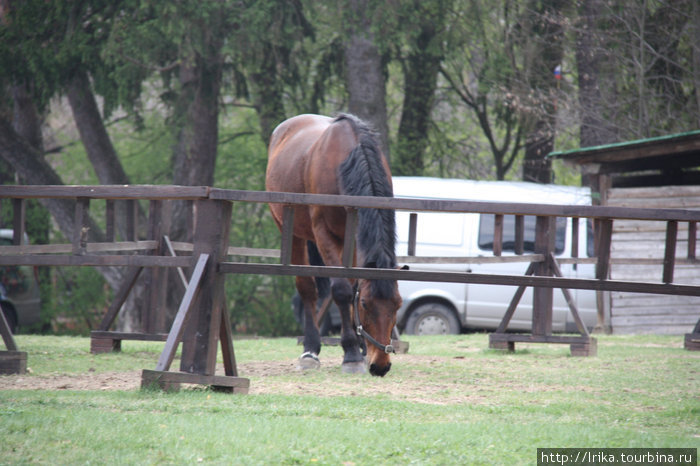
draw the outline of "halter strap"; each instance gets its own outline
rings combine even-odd
[[[395,353],[395,350],[392,344],[385,345],[381,343],[364,330],[361,323],[359,313],[359,288],[356,282],[355,289],[355,294],[353,302],[354,314],[354,318],[356,330],[357,335],[366,339],[376,347],[388,354],[391,353]]]

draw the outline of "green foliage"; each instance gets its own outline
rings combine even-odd
[[[112,298],[112,292],[102,276],[88,267],[54,267],[51,272],[55,278],[49,294],[50,298],[42,303],[42,312],[45,319],[51,320],[54,331],[60,334],[67,334],[86,335],[92,330],[96,329]]]

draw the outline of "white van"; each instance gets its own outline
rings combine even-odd
[[[466,329],[497,329],[517,288],[512,286],[429,282],[399,281],[399,289],[404,302],[398,313],[398,328],[408,334],[454,334]],[[522,182],[496,182],[413,177],[393,177],[394,197],[574,205],[591,205],[590,189],[553,185],[546,185]],[[490,214],[417,212],[417,231],[416,256],[459,257],[492,256],[494,216]],[[529,262],[493,263],[472,261],[460,264],[410,264],[412,270],[495,274],[524,275]],[[557,332],[576,332],[576,327],[561,290],[554,289],[553,330]],[[584,323],[591,328],[596,324],[596,300],[594,290],[570,290]],[[527,288],[509,325],[508,330],[531,330],[532,288]],[[555,253],[556,258],[570,258],[572,235],[571,218],[558,218]],[[396,256],[408,256],[409,211],[396,211],[396,218],[398,238]],[[580,257],[593,255],[593,243],[590,222],[586,219],[579,219],[579,253]],[[515,216],[504,216],[502,256],[514,255]],[[564,276],[574,278],[594,278],[594,264],[559,264]],[[535,216],[525,216],[525,253],[533,252]]]

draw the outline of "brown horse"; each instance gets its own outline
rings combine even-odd
[[[343,114],[335,118],[307,114],[290,118],[279,125],[272,134],[269,148],[266,184],[267,191],[393,197],[390,170],[373,134],[362,121],[351,115]],[[333,278],[331,282],[331,294],[339,309],[341,317],[341,344],[344,350],[343,372],[365,372],[365,362],[360,349],[363,337],[369,341],[367,364],[372,375],[383,376],[390,370],[391,334],[401,300],[395,280],[359,280],[355,283],[347,279]],[[320,255],[325,265],[340,266],[344,241],[346,218],[346,208],[308,205],[295,208],[292,253],[292,264],[309,265],[309,258]],[[363,267],[396,268],[394,210],[378,209],[360,209],[358,213],[357,252],[353,262]],[[298,362],[302,369],[319,367],[320,335],[314,318],[317,298],[316,284],[312,277],[296,277],[296,286],[304,305],[304,352]],[[274,218],[281,229],[283,207],[278,204],[269,204]],[[358,292],[353,294],[353,284]]]

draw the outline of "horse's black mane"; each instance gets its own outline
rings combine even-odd
[[[355,116],[347,114],[340,114],[333,123],[344,121],[351,125],[358,139],[358,143],[338,169],[338,176],[341,193],[349,195],[366,196],[393,197],[393,192],[388,176],[382,164],[382,156],[375,136],[367,124]],[[389,209],[360,209],[358,216],[358,228],[357,245],[363,267],[396,268],[395,245],[396,239],[394,211]],[[394,285],[392,281],[384,280],[372,280],[372,294],[380,298],[388,299],[394,295]]]

